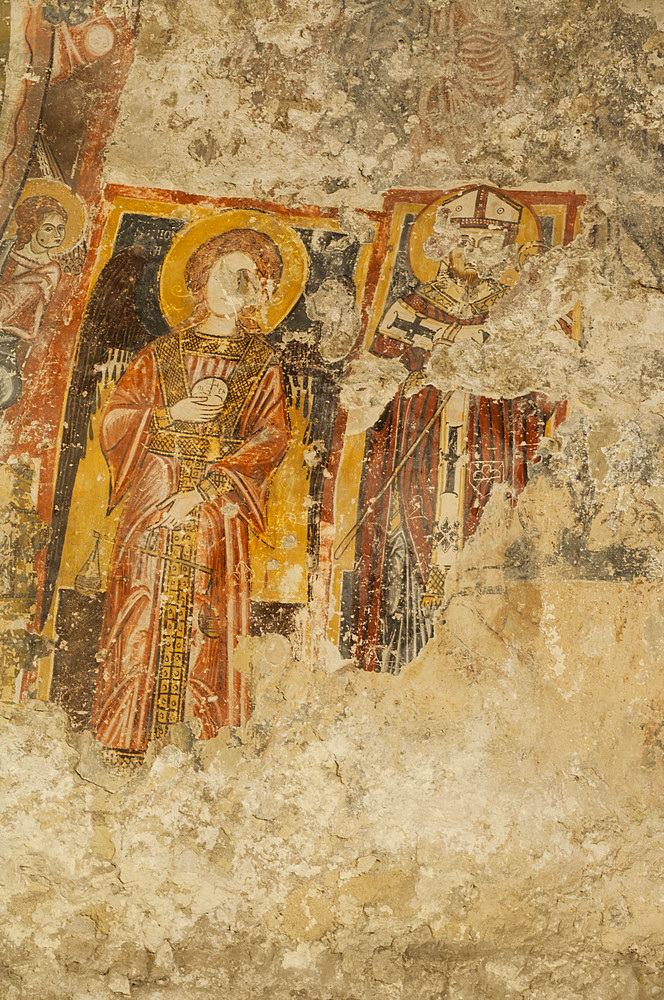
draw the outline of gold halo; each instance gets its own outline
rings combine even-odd
[[[304,290],[308,274],[308,256],[302,240],[291,227],[279,219],[262,212],[251,210],[228,210],[196,222],[180,233],[171,246],[162,265],[160,281],[160,299],[162,311],[169,325],[176,327],[186,322],[194,311],[194,301],[187,288],[184,275],[187,261],[198,248],[209,240],[233,229],[247,229],[265,234],[273,240],[280,253],[283,265],[282,275],[275,293],[265,311],[265,319],[258,314],[256,318],[264,333],[273,330],[289,313]]]
[[[429,258],[425,255],[424,246],[428,238],[432,235],[438,209],[444,204],[464,192],[480,186],[476,184],[460,186],[445,194],[425,208],[416,218],[411,228],[408,251],[410,266],[415,276],[424,283],[434,280],[440,267],[440,262]],[[522,208],[521,218],[516,240],[517,246],[522,247],[526,244],[541,240],[541,229],[536,214],[521,202],[517,202]],[[503,193],[500,189],[485,185],[491,190]]]
[[[62,243],[51,255],[55,258],[71,250],[80,240],[86,228],[86,211],[82,200],[63,182],[46,178],[28,180],[25,184],[20,196],[13,211],[11,220],[7,229],[7,236],[10,240],[16,238],[15,210],[27,198],[35,196],[51,196],[61,204],[67,213],[67,219],[65,237]]]

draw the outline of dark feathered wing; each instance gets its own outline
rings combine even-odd
[[[83,317],[66,404],[63,434],[58,466],[51,523],[51,537],[46,555],[45,578],[40,610],[40,629],[44,625],[52,603],[62,555],[72,494],[80,462],[85,455],[92,417],[97,408],[100,390],[109,379],[115,379],[132,359],[153,337],[139,319],[134,298],[137,284],[150,257],[143,247],[132,246],[114,255],[103,269],[92,291]]]

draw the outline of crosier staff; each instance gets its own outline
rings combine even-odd
[[[448,391],[444,396],[434,414],[427,423],[415,441],[404,455],[400,461],[377,494],[370,500],[361,516],[347,533],[334,551],[334,558],[338,560],[342,557],[371,512],[375,504],[385,493],[395,480],[401,470],[427,436],[429,432],[441,415],[452,395],[452,391]]]

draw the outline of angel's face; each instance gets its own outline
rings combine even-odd
[[[38,252],[50,251],[58,248],[62,243],[65,237],[66,229],[66,223],[62,216],[54,212],[44,216],[33,236],[33,248]]]
[[[252,306],[257,306],[263,302],[265,296],[255,263],[251,257],[243,252],[236,251],[221,256],[211,268],[206,289],[206,299],[211,313],[220,316],[236,315],[242,310]]]

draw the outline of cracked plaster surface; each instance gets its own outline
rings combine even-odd
[[[130,780],[107,774],[88,736],[73,737],[60,710],[40,703],[3,708],[3,896],[8,905],[2,928],[5,997],[197,997],[202,996],[475,998],[593,998],[601,1000],[662,996],[661,812],[662,746],[656,725],[661,714],[661,589],[646,583],[614,584],[611,600],[591,583],[535,584],[511,583],[497,650],[488,642],[465,645],[464,628],[496,638],[496,609],[468,596],[425,655],[398,678],[364,674],[341,662],[312,672],[291,661],[287,642],[277,637],[245,643],[245,667],[254,673],[256,708],[249,730],[198,744],[185,727]],[[466,574],[509,537],[510,507],[493,501],[485,538],[467,548],[460,574]]]
[[[456,0],[456,7],[511,48],[518,68],[515,88],[495,108],[491,89],[427,123],[432,138],[422,139],[421,91],[437,81],[458,89],[460,67],[459,34],[441,35],[435,19],[455,5],[414,0],[344,3],[340,0],[279,4],[151,2],[143,3],[136,59],[122,99],[119,121],[106,152],[106,179],[118,182],[279,200],[371,208],[380,205],[380,192],[394,186],[435,187],[486,177],[499,186],[564,183],[629,201],[639,192],[659,198],[660,141],[662,110],[661,38],[656,19],[662,5],[606,3],[601,0],[497,5],[488,0],[471,5]]]
[[[144,1],[136,57],[106,156],[105,180],[212,194],[375,209],[390,186],[443,188],[481,178],[506,186],[558,185],[588,192],[583,232],[572,245],[538,258],[489,320],[490,341],[434,353],[428,373],[437,386],[510,397],[532,389],[569,399],[569,411],[516,508],[496,489],[479,531],[448,577],[446,618],[419,659],[398,677],[360,674],[332,654],[318,666],[294,662],[281,636],[244,644],[245,668],[251,672],[256,708],[249,728],[199,744],[185,727],[131,779],[107,773],[89,737],[74,736],[60,710],[45,704],[2,705],[2,906],[0,982],[7,1000],[87,1000],[228,997],[314,1000],[659,1000],[664,994],[662,810],[664,484],[662,480],[662,149],[664,10],[660,3],[519,3],[500,8],[500,28],[519,66],[515,87],[498,106],[469,104],[423,133],[420,97],[436,73],[454,81],[459,62],[431,30],[432,7],[423,3],[179,4]],[[359,359],[342,392],[352,412],[357,386],[368,386],[374,408],[391,395],[400,372]],[[562,310],[581,302],[585,336],[579,345],[552,329]],[[498,19],[495,6],[480,2],[477,17]],[[352,426],[367,424],[366,394]]]

